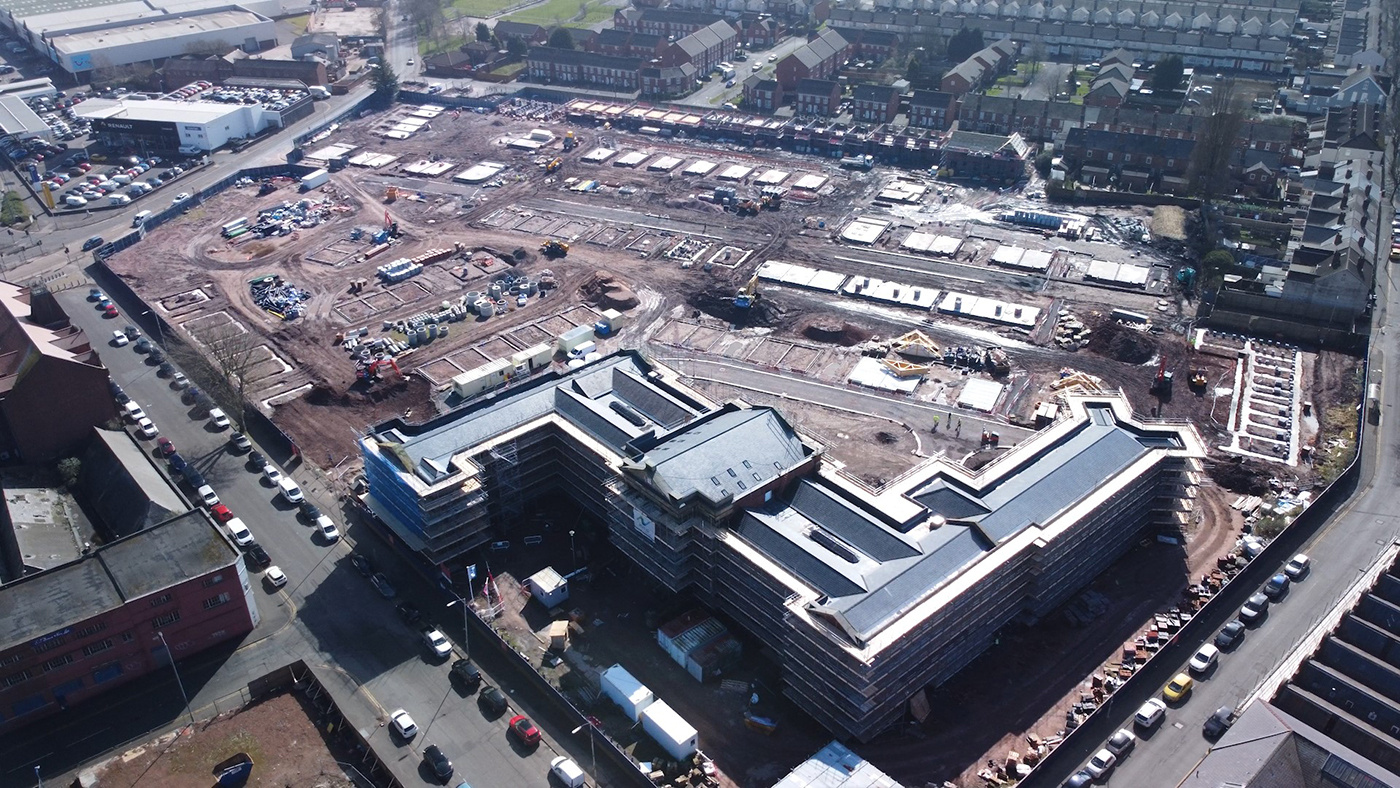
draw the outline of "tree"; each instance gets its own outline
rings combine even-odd
[[[985,47],[982,31],[978,28],[969,28],[963,27],[947,41],[947,58],[953,62],[960,62],[964,61]]]
[[[1079,87],[1077,66],[1071,62],[1065,82],[1065,92],[1072,97],[1076,94]]]
[[[549,36],[547,44],[549,47],[561,49],[574,49],[574,41],[568,29],[563,27],[558,27],[553,30]]]
[[[262,343],[258,337],[240,324],[230,321],[200,335],[210,358],[218,370],[234,388],[240,408],[246,403],[245,393],[249,375],[263,356]],[[240,421],[230,412],[229,417]]]
[[[1039,73],[1043,62],[1047,59],[1047,54],[1045,45],[1043,41],[1040,37],[1035,37],[1032,41],[1028,53],[1028,57],[1030,61],[1028,65],[1028,77],[1031,83]]]
[[[511,36],[506,43],[506,48],[509,55],[513,58],[522,58],[527,54],[528,48],[524,40],[517,36]]]
[[[67,457],[58,461],[57,465],[57,469],[64,485],[70,489],[76,488],[81,472],[82,464],[80,459],[76,457]]]
[[[492,37],[492,31],[484,21],[479,21],[475,27],[475,36],[477,41],[482,42],[490,42]]]
[[[1224,273],[1233,268],[1235,261],[1234,257],[1229,251],[1222,249],[1217,249],[1208,253],[1201,258],[1201,266],[1206,276],[1208,277]]]
[[[375,99],[384,106],[392,105],[397,98],[400,88],[398,78],[391,65],[387,62],[381,62],[376,69],[372,79]]]
[[[1161,59],[1154,65],[1151,82],[1151,87],[1155,93],[1168,93],[1178,90],[1182,82],[1184,74],[1183,62],[1180,56],[1172,54]]]
[[[1237,91],[1234,77],[1228,77],[1217,82],[1202,108],[1207,116],[1198,132],[1188,169],[1187,178],[1193,193],[1209,204],[1224,192],[1231,180],[1230,163],[1238,147],[1238,135],[1244,120],[1243,102]]]

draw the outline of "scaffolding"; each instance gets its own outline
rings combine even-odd
[[[519,454],[516,440],[512,440],[496,445],[491,450],[494,495],[492,497],[496,504],[496,513],[502,526],[506,525],[522,516],[524,508],[520,477]]]

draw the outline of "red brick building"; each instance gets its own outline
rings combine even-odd
[[[849,43],[851,49],[849,57],[862,60],[869,60],[880,63],[894,56],[898,53],[901,42],[900,36],[896,33],[888,31],[839,27],[832,28]]]
[[[888,123],[893,121],[898,113],[901,95],[898,89],[893,86],[887,85],[861,84],[854,88],[852,99],[852,113],[855,120],[868,123]]]
[[[109,374],[85,333],[73,325],[48,291],[35,293],[18,285],[0,281],[0,461],[38,463],[58,459],[86,441],[91,429],[118,416],[109,388]]]
[[[827,28],[807,43],[778,62],[775,71],[776,79],[788,90],[796,88],[803,79],[833,80],[849,55],[850,46],[840,34]]]
[[[0,623],[0,734],[169,665],[170,651],[183,658],[252,631],[259,621],[253,590],[238,552],[203,511],[192,510],[127,537],[96,548],[80,559],[0,585],[0,609],[7,611]]]
[[[680,38],[665,48],[661,57],[661,66],[676,66],[687,63],[694,66],[697,74],[702,76],[709,73],[716,65],[729,59],[738,45],[738,32],[725,21],[717,21]]]
[[[633,57],[619,57],[605,54],[547,47],[532,47],[527,56],[527,74],[530,81],[541,84],[560,84],[596,87],[616,92],[633,92],[639,89],[639,71],[646,61]]]
[[[664,97],[680,95],[692,91],[698,70],[688,62],[676,66],[647,66],[640,69],[639,74],[640,91],[642,96],[653,97]]]
[[[957,97],[951,94],[929,90],[916,90],[910,100],[909,125],[913,127],[946,130],[950,128],[957,115]]]
[[[749,111],[771,113],[783,105],[785,95],[782,85],[774,79],[766,79],[756,74],[746,79],[743,86],[744,96],[744,109]]]
[[[796,99],[795,112],[798,117],[828,117],[837,114],[842,93],[841,85],[833,80],[805,79],[798,83],[795,92]]]
[[[614,15],[614,25],[616,29],[659,35],[665,38],[679,39],[696,31],[725,20],[722,16],[711,13],[669,8],[627,8],[616,11]]]
[[[666,37],[654,34],[610,28],[600,32],[595,43],[598,53],[623,57],[640,57],[648,60],[660,57],[670,43]]]

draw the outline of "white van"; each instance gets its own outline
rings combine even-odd
[[[147,416],[139,404],[133,400],[129,400],[123,404],[123,411],[127,418],[134,423]]]
[[[131,203],[131,197],[124,194],[113,194],[109,196],[109,203],[112,205],[125,205]]]
[[[183,145],[178,147],[178,152],[183,155],[190,156],[196,155],[202,152],[202,149],[196,146],[188,145]]]
[[[278,483],[279,491],[282,497],[288,502],[294,504],[300,504],[304,499],[303,494],[297,483],[291,478],[287,476],[283,476]]]
[[[77,195],[71,194],[64,197],[64,202],[67,206],[74,207],[82,207],[87,205],[87,200]]]
[[[148,210],[144,210],[137,213],[133,218],[132,227],[141,227],[152,214],[152,211]]]
[[[579,359],[584,358],[588,353],[597,351],[597,346],[595,342],[590,340],[583,343],[569,352],[569,358]]]
[[[550,774],[556,778],[565,788],[582,788],[585,784],[585,775],[581,768],[572,760],[566,757],[561,756],[553,759],[550,766]]]

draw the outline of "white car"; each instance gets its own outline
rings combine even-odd
[[[265,578],[275,587],[281,587],[285,586],[287,582],[287,578],[284,572],[276,565],[272,565],[267,568],[264,573]]]
[[[423,631],[422,635],[425,642],[438,658],[445,658],[452,653],[452,647],[450,643],[440,631],[436,629],[428,629]]]
[[[263,467],[262,471],[265,479],[274,486],[278,485],[283,477],[279,469],[269,463]]]
[[[1297,581],[1306,575],[1310,569],[1310,558],[1304,554],[1298,554],[1288,561],[1283,570],[1290,580]]]
[[[330,542],[334,542],[340,539],[340,535],[334,521],[325,514],[317,518],[316,525],[322,537]]]
[[[218,504],[220,501],[219,497],[210,485],[206,484],[198,488],[197,493],[204,505],[211,507]]]
[[[182,192],[172,199],[172,205],[181,203],[189,199],[191,195],[186,192]]]
[[[183,390],[189,386],[189,382],[187,378],[183,373],[178,372],[173,375],[170,386],[178,390]]]
[[[230,425],[230,421],[224,412],[218,408],[214,408],[209,411],[209,418],[214,427],[219,430],[227,429]]]
[[[122,331],[114,331],[112,341],[116,347],[122,347],[129,344],[129,340]]]
[[[411,717],[404,709],[399,709],[392,712],[390,716],[390,725],[401,738],[409,740],[416,736],[418,729]]]
[[[1117,757],[1111,752],[1105,748],[1100,750],[1089,760],[1084,769],[1096,780],[1100,779],[1113,768],[1116,763]]]
[[[138,429],[141,435],[146,438],[154,438],[158,435],[159,431],[150,418],[143,418],[138,421]]]
[[[1204,644],[1191,658],[1188,665],[1190,671],[1194,673],[1203,673],[1210,669],[1217,661],[1220,653],[1218,648],[1212,644]]]
[[[239,518],[235,517],[227,521],[225,525],[236,544],[240,546],[247,546],[255,541],[253,534]]]
[[[1136,737],[1128,728],[1122,728],[1115,732],[1105,745],[1106,748],[1117,757],[1122,757],[1134,747],[1136,743]]]
[[[1155,727],[1164,719],[1166,711],[1166,704],[1160,698],[1151,698],[1142,704],[1134,716],[1134,721],[1138,726],[1148,729]]]

